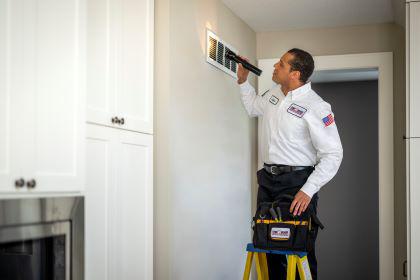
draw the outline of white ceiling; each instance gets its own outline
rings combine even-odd
[[[356,25],[393,22],[397,22],[403,25],[403,20],[404,4],[402,0],[295,0],[222,0],[232,11],[242,19],[256,32],[298,29],[334,27]]]

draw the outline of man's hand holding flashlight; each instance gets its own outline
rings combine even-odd
[[[238,66],[237,73],[238,81],[237,79],[238,84],[240,84],[244,83],[247,79],[249,72],[250,71],[246,69],[242,66],[243,65],[239,63]],[[248,62],[250,61],[247,58],[237,55]]]

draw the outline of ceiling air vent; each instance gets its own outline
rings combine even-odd
[[[206,58],[207,62],[222,70],[236,79],[237,77],[236,73],[237,71],[237,62],[225,58],[225,54],[228,49],[236,53],[237,53],[237,50],[222,40],[215,34],[211,31],[207,29],[207,51]]]

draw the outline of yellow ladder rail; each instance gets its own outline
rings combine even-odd
[[[244,272],[243,276],[243,280],[249,280],[252,263],[253,258],[255,257],[256,267],[257,272],[258,280],[269,280],[268,268],[266,254],[268,253],[281,254],[286,255],[287,259],[287,276],[286,280],[296,280],[296,266],[301,280],[312,280],[309,264],[306,253],[298,252],[285,251],[269,250],[263,250],[254,248],[252,243],[247,245],[247,258]]]

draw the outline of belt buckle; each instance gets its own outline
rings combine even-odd
[[[278,175],[274,172],[274,168],[277,166],[272,165],[274,166],[270,166],[270,171],[272,175]]]

